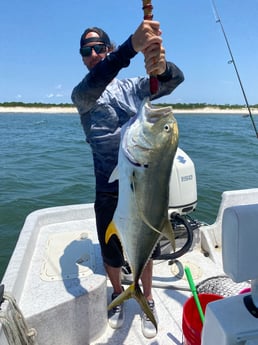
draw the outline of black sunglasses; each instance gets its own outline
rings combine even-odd
[[[84,57],[88,57],[92,55],[92,49],[94,49],[95,53],[98,54],[106,53],[106,45],[104,44],[96,44],[92,46],[87,46],[80,48],[80,54]]]

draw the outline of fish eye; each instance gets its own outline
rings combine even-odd
[[[165,124],[164,127],[164,131],[169,132],[170,130],[170,126],[167,124]]]

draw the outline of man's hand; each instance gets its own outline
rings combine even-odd
[[[156,44],[161,45],[162,42],[160,26],[160,23],[156,21],[144,20],[140,25],[132,36],[132,45],[135,51],[138,52],[143,51],[153,44]]]
[[[163,46],[159,44],[153,44],[144,50],[143,52],[145,60],[145,64],[146,72],[150,75],[160,75],[166,71],[166,67],[165,50]]]
[[[140,52],[144,53],[146,73],[153,75],[159,75],[165,72],[166,68],[165,50],[162,44],[161,32],[160,27],[160,23],[157,21],[144,20],[140,25],[132,36],[132,43],[133,47],[136,52]]]

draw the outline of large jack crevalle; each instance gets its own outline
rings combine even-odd
[[[133,118],[123,127],[118,160],[118,177],[114,171],[110,178],[110,182],[119,177],[119,195],[118,204],[113,219],[106,232],[106,243],[114,233],[121,241],[125,256],[129,263],[133,274],[133,283],[108,306],[109,310],[125,300],[134,297],[157,329],[157,324],[155,318],[146,301],[139,285],[139,280],[144,268],[161,236],[169,238],[175,248],[173,229],[168,218],[169,184],[173,161],[178,145],[178,127],[172,111],[172,107],[155,107],[145,100],[137,115]]]

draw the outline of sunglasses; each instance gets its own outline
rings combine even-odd
[[[92,50],[93,48],[96,54],[101,54],[106,53],[106,45],[104,44],[96,44],[92,46],[87,46],[80,48],[80,54],[84,57],[88,57],[92,55]]]

